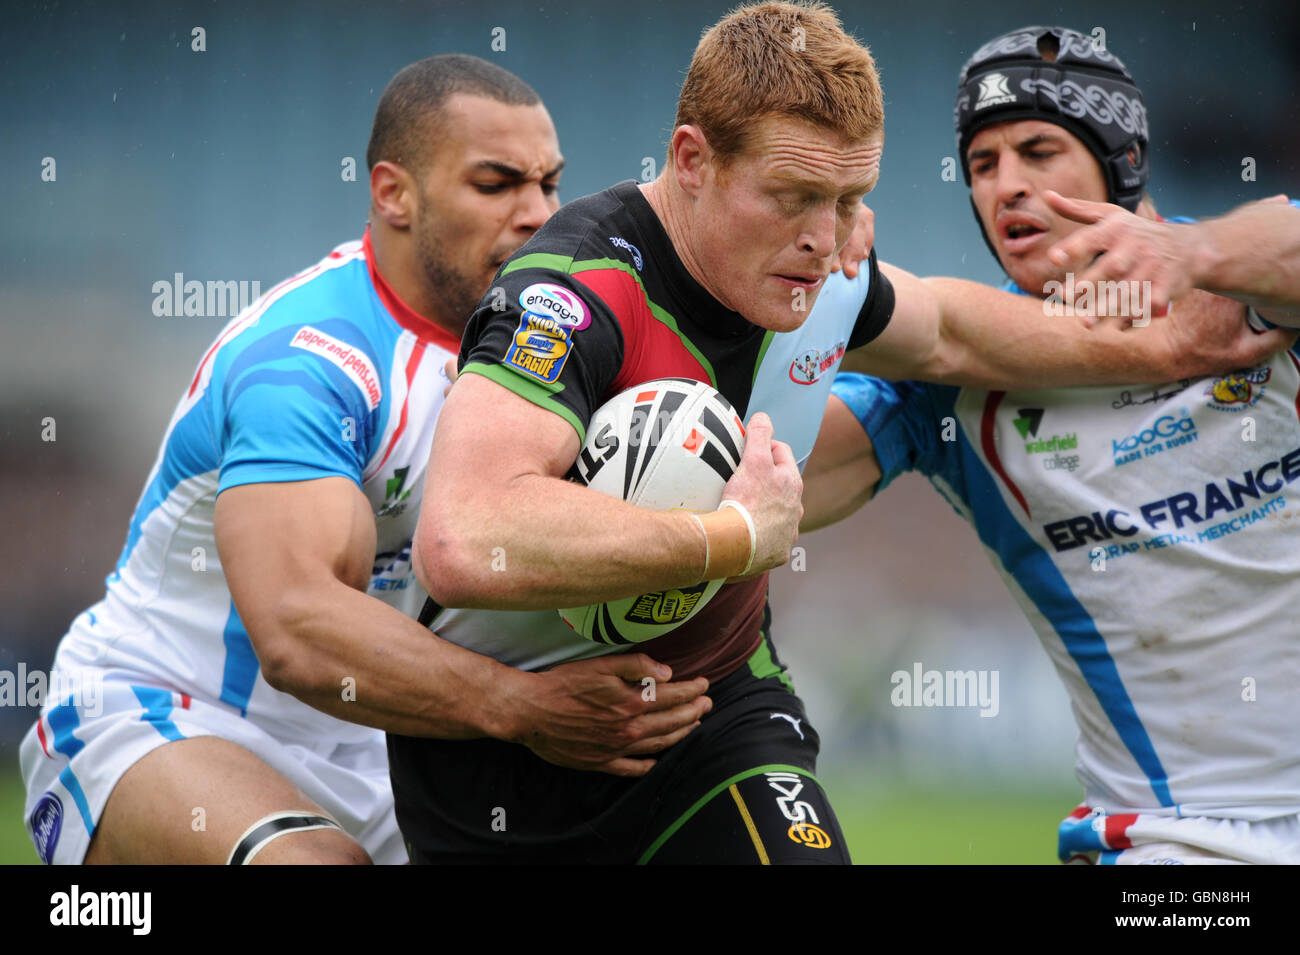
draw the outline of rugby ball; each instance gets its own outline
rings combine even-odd
[[[711,386],[690,379],[670,378],[649,381],[616,395],[596,411],[589,422],[583,446],[568,478],[641,507],[657,510],[712,511],[718,508],[724,487],[739,464],[745,441],[744,426],[732,405]],[[646,593],[634,597],[559,611],[566,623],[586,639],[613,645],[639,643],[667,634],[693,617],[720,590],[724,580],[713,580],[677,590]]]

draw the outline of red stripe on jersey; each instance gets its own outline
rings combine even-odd
[[[218,339],[204,356],[199,365],[186,397],[188,398],[193,396],[198,386],[205,368],[209,362],[222,345],[237,333],[247,327],[245,323],[237,323],[231,325]],[[264,300],[268,302],[274,294],[290,282],[300,279],[305,280],[309,278],[320,269],[320,265],[316,265],[302,276],[289,279],[274,288],[269,292]]]
[[[239,332],[248,327],[247,323],[241,322],[230,326],[211,347],[201,361],[186,396],[188,398],[193,396],[201,379],[204,369],[213,356],[223,344]],[[256,314],[260,316],[269,306],[278,292],[295,283],[305,283],[324,267],[321,262],[303,273],[286,279],[274,287],[262,298],[263,304]],[[327,258],[341,258],[345,255],[335,250]]]
[[[1086,818],[1091,812],[1090,808],[1086,805],[1080,805],[1069,814],[1068,818],[1075,819],[1079,819]]]
[[[1288,349],[1286,353],[1292,362],[1296,367],[1298,372],[1300,370],[1300,361],[1293,352]],[[1300,418],[1300,389],[1297,389],[1296,404],[1297,417]]]
[[[191,708],[192,698],[189,694],[182,693],[180,694],[181,700],[181,708],[188,710]]]
[[[425,341],[418,341],[414,347],[406,365],[405,372],[407,385],[406,392],[400,412],[398,424],[375,470],[377,474],[389,456],[406,427],[412,384],[425,351]]]
[[[1030,510],[1022,493],[1007,474],[998,455],[994,438],[994,429],[996,412],[1005,395],[1001,390],[988,393],[981,423],[981,446],[989,464],[1006,485],[1011,493],[1029,517]]]
[[[1126,829],[1137,821],[1137,814],[1120,814],[1106,817],[1104,837],[1107,844],[1112,850],[1119,850],[1132,848],[1132,841],[1126,834]]]
[[[653,401],[657,393],[656,391],[647,391],[639,393],[636,397],[636,403]]]
[[[404,328],[412,332],[423,341],[431,341],[456,354],[460,349],[460,338],[412,309],[401,299],[377,270],[369,227],[362,240],[363,248],[372,283],[381,302],[395,321]]]
[[[47,758],[53,758],[48,748],[46,736],[44,728],[44,718],[39,716],[37,724],[37,732],[39,741]]]
[[[621,325],[624,345],[623,364],[604,398],[640,384],[661,378],[680,377],[711,384],[710,377],[702,364],[686,347],[678,334],[654,317],[642,288],[634,277],[620,269],[593,269],[576,273],[572,277],[600,297]],[[580,347],[582,339],[576,338],[574,347]]]

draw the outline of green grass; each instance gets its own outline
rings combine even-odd
[[[824,781],[848,843],[855,864],[1056,864],[1056,833],[1061,820],[1077,803],[1080,793],[1074,788],[1038,790],[1010,789],[1003,791],[962,787],[961,779],[933,789],[880,787],[831,778]]]
[[[29,865],[41,864],[34,848],[26,833],[23,820],[25,795],[21,777],[15,772],[0,773],[0,865]]]
[[[925,789],[870,786],[857,781],[831,778],[824,780],[856,863],[928,864],[1055,864],[1056,827],[1078,798],[1076,790],[1042,791],[1009,790],[1005,792],[960,788],[962,780],[954,780],[945,788]],[[15,773],[0,774],[0,865],[40,863],[23,826],[24,792],[20,777]]]

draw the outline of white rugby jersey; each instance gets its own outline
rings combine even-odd
[[[1256,367],[1228,375],[1145,386],[1075,388],[1004,393],[840,375],[833,387],[868,431],[883,473],[881,489],[904,470],[922,471],[962,517],[973,525],[994,564],[1038,633],[1069,693],[1080,734],[1076,763],[1088,806],[1166,815],[1205,815],[1253,820],[1300,812],[1300,620],[1300,352],[1293,348]]]
[[[335,719],[268,685],[230,593],[214,541],[213,516],[217,494],[237,485],[342,476],[355,482],[370,500],[379,536],[368,594],[414,616],[426,596],[412,574],[410,553],[433,432],[448,381],[444,367],[460,346],[456,338],[406,306],[376,271],[369,235],[339,247],[315,266],[283,282],[230,322],[203,356],[174,413],[128,530],[127,541],[101,601],[77,617],[60,647],[77,649],[77,656],[228,708],[258,723],[278,738],[361,742],[380,731]]]

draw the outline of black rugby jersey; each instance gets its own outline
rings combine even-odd
[[[874,251],[858,278],[849,281],[839,272],[827,278],[805,323],[795,331],[779,333],[762,329],[720,304],[687,272],[659,219],[633,180],[563,206],[504,266],[466,328],[460,352],[461,374],[481,374],[568,421],[583,441],[590,416],[607,400],[627,388],[662,377],[682,377],[710,383],[747,419],[760,409],[772,417],[775,437],[790,444],[801,467],[813,448],[833,378],[845,352],[873,340],[886,327],[894,308],[893,288],[879,271]],[[672,668],[676,680],[703,674],[714,682],[743,665],[761,644],[768,576],[764,575],[725,587],[689,621],[665,636],[635,645]],[[424,618],[444,638],[527,670],[611,651],[575,634],[554,611],[441,610]]]

